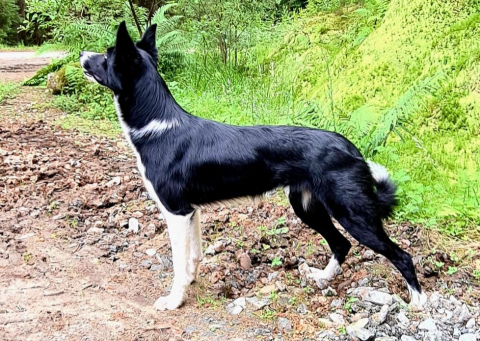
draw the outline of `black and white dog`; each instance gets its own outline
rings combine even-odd
[[[246,197],[254,197],[283,186],[297,216],[307,225],[322,235],[330,246],[333,256],[324,270],[313,269],[309,278],[331,280],[352,245],[335,227],[330,217],[334,217],[357,241],[388,258],[402,274],[406,281],[411,294],[411,305],[422,306],[426,298],[417,279],[411,257],[390,240],[382,227],[382,220],[390,215],[396,202],[395,187],[384,167],[374,163],[367,163],[354,145],[341,135],[323,130],[283,126],[265,126],[243,127],[227,125],[193,116],[182,109],[176,102],[157,70],[158,52],[155,43],[155,25],[151,26],[135,45],[122,22],[118,28],[116,45],[103,54],[82,51],[80,59],[86,78],[113,90],[118,117],[125,135],[137,157],[138,166],[149,195],[155,200],[167,223],[172,249],[174,268],[174,279],[170,295],[157,299],[154,305],[158,310],[175,309],[182,304],[187,286],[196,279],[199,263],[202,258],[200,218],[199,206]]]

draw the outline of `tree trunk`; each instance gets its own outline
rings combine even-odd
[[[25,18],[25,6],[26,8],[25,0],[17,0],[16,3],[19,9],[19,14],[22,20],[26,19]],[[24,31],[22,31],[17,34],[17,42],[22,41],[25,45],[26,34]]]
[[[218,39],[218,44],[220,51],[222,59],[222,61],[225,65],[227,64],[228,56],[228,50],[225,39],[222,35],[223,34],[219,34]]]

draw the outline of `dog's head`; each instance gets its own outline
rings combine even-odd
[[[102,54],[84,51],[80,52],[80,62],[84,71],[86,78],[103,86],[107,87],[116,93],[120,92],[133,83],[133,81],[147,74],[151,74],[152,70],[157,74],[156,69],[158,58],[158,52],[156,47],[155,38],[156,24],[152,25],[146,30],[141,40],[135,44],[132,40],[126,28],[125,22],[122,22],[119,27],[117,33],[116,45],[108,49],[106,53]]]

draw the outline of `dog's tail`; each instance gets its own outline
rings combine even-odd
[[[395,184],[390,177],[388,172],[385,167],[379,164],[369,161],[368,160],[368,165],[371,173],[375,181],[380,212],[380,216],[384,219],[392,216],[394,208],[398,203],[398,201],[395,193],[397,188]]]

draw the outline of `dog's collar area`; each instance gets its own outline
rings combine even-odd
[[[137,140],[149,136],[157,136],[162,134],[169,130],[173,129],[179,126],[179,122],[176,120],[161,120],[155,119],[150,121],[147,125],[139,129],[135,129],[131,128],[129,129],[129,133],[132,139],[133,140]]]

